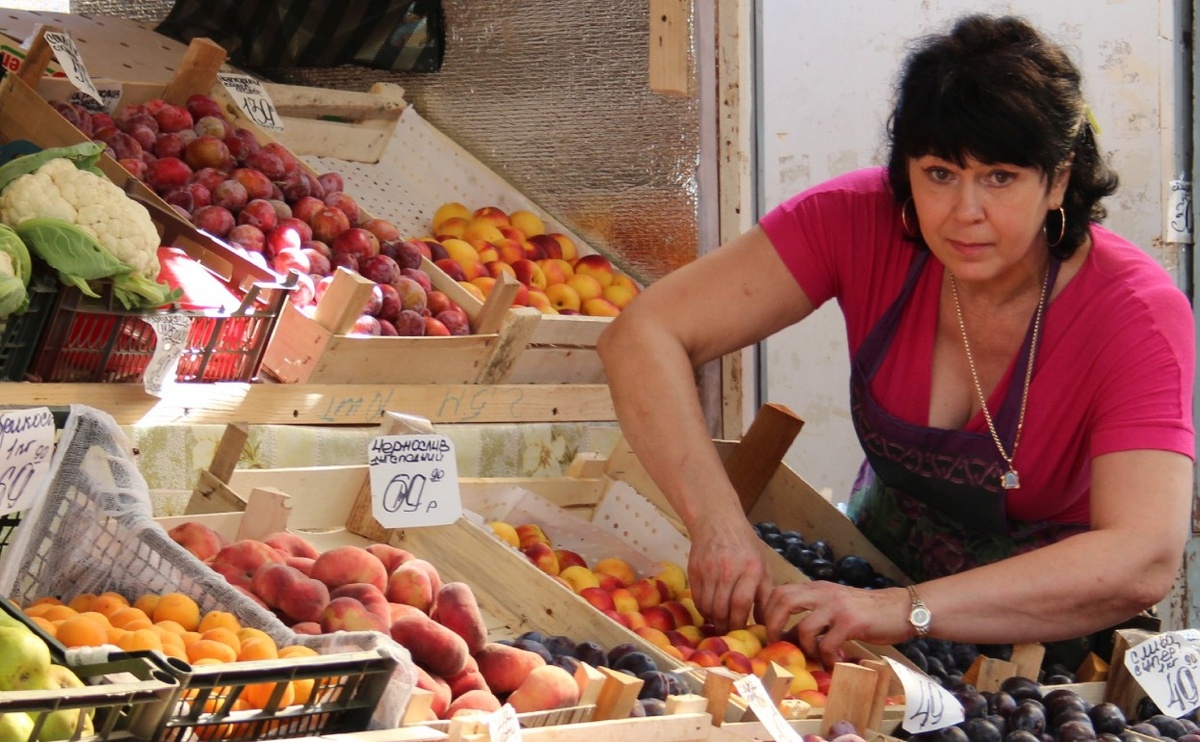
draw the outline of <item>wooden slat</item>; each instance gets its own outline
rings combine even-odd
[[[741,501],[743,512],[749,513],[760,498],[765,487],[779,467],[785,455],[803,426],[804,422],[783,404],[767,404],[760,409],[750,427],[724,463],[726,472]]]
[[[1116,704],[1130,719],[1134,716],[1139,701],[1147,695],[1125,666],[1124,661],[1125,653],[1132,647],[1153,637],[1154,633],[1131,629],[1122,629],[1114,632],[1113,639],[1113,651],[1110,661],[1108,678],[1105,689],[1104,701]]]
[[[533,344],[540,345],[594,347],[600,335],[611,323],[612,319],[608,317],[597,317],[582,315],[547,315],[532,339]]]
[[[328,425],[376,424],[386,410],[400,410],[421,415],[439,423],[612,421],[616,419],[609,390],[606,385],[336,384],[258,384],[229,382],[213,384],[181,384],[174,387],[169,398],[158,399],[136,384],[62,384],[0,383],[0,405],[64,407],[82,401],[111,413],[119,424],[225,423]]]
[[[689,95],[692,86],[689,68],[692,46],[690,20],[691,0],[649,0],[650,28],[649,69],[649,86],[652,91],[673,95]]]
[[[597,699],[594,720],[599,721],[629,718],[633,705],[637,700],[645,681],[639,678],[604,667],[600,667],[596,669],[606,677]]]
[[[182,106],[190,95],[196,92],[211,89],[217,82],[216,74],[221,70],[227,56],[224,48],[209,38],[198,37],[191,40],[174,75],[161,94],[162,99],[171,104]]]
[[[629,742],[633,740],[643,740],[647,742],[706,742],[709,738],[709,720],[707,714],[680,714],[667,716],[619,719],[521,729],[522,742]],[[475,735],[465,735],[462,742],[487,742],[491,738],[486,733]]]
[[[237,536],[237,540],[249,539],[262,540],[275,533],[285,531],[288,527],[291,508],[291,498],[279,489],[271,487],[257,487],[250,491]]]
[[[827,736],[831,725],[837,720],[845,720],[853,724],[855,729],[867,729],[875,698],[877,685],[881,674],[870,668],[843,662],[834,665],[828,698],[822,717],[822,735]]]
[[[511,380],[514,366],[527,351],[531,336],[543,317],[537,309],[525,307],[510,309],[507,314],[508,319],[499,334],[499,340],[494,345],[490,356],[478,374],[476,381],[481,384],[503,383]],[[563,383],[569,380],[560,376],[556,381]]]
[[[532,337],[527,347],[515,360],[507,380],[511,383],[557,383],[582,384],[603,383],[606,377],[599,356],[593,347],[561,347],[538,345]],[[547,317],[543,317],[538,323],[533,334],[546,323]]]
[[[16,74],[22,81],[32,88],[36,86],[54,57],[54,52],[44,37],[47,32],[61,33],[62,29],[55,26],[39,25],[36,29],[29,49]]]
[[[1039,643],[1021,643],[1013,646],[1010,660],[1017,668],[1017,675],[1037,681],[1045,654],[1045,646]]]
[[[373,512],[373,501],[369,473],[364,467],[365,473],[361,483],[355,493],[348,517],[345,521],[346,527],[349,531],[377,542],[386,542],[392,533],[375,519]],[[389,413],[380,425],[376,435],[383,436],[406,434],[430,434],[434,431],[427,420]]]

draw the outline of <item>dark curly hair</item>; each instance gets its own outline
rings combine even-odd
[[[1080,72],[1060,47],[1048,41],[1023,19],[975,14],[960,18],[948,34],[931,35],[917,41],[906,58],[896,86],[895,104],[889,119],[890,150],[887,173],[897,203],[903,209],[912,192],[907,169],[910,158],[932,155],[963,165],[968,157],[985,163],[1003,163],[1038,169],[1050,178],[1070,161],[1071,171],[1063,205],[1066,217],[1063,238],[1051,251],[1057,258],[1066,259],[1085,241],[1090,222],[1100,222],[1107,213],[1099,201],[1116,191],[1118,179],[1100,155],[1082,94]],[[1058,213],[1047,214],[1049,235],[1058,235]]]

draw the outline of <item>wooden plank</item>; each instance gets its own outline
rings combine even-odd
[[[227,55],[225,49],[209,38],[198,37],[191,40],[174,75],[161,94],[162,99],[168,103],[180,106],[184,105],[188,97],[197,91],[210,90],[217,82],[217,74],[224,64]]]
[[[1121,629],[1114,632],[1113,639],[1113,651],[1109,664],[1109,674],[1105,689],[1104,701],[1116,704],[1130,718],[1134,717],[1139,701],[1147,695],[1133,677],[1124,664],[1125,653],[1132,647],[1155,636],[1154,633],[1130,629]]]
[[[249,427],[244,423],[232,423],[226,426],[212,459],[207,470],[220,481],[228,483],[234,471],[249,438]]]
[[[982,692],[995,692],[999,690],[1003,681],[1018,674],[1018,667],[1015,663],[981,655],[979,655],[963,675],[963,681],[974,685]]]
[[[834,665],[827,701],[822,717],[821,732],[822,736],[828,736],[829,728],[835,721],[844,720],[853,724],[855,729],[867,729],[879,679],[879,673],[870,668],[844,662],[839,662]]]
[[[691,12],[691,0],[649,0],[650,28],[649,66],[649,88],[658,93],[687,96],[692,88],[689,62],[692,55],[692,39],[690,22]]]
[[[749,513],[762,494],[765,487],[779,467],[785,455],[803,426],[803,421],[783,404],[765,404],[759,411],[750,427],[724,463],[726,472],[741,501],[743,512]]]
[[[864,727],[868,729],[878,729],[882,725],[886,706],[887,698],[892,692],[893,686],[903,688],[888,662],[880,660],[865,660],[860,663],[863,667],[877,672],[877,680],[874,693]]]
[[[709,720],[707,714],[679,714],[667,716],[619,719],[521,729],[521,741],[526,742],[628,742],[632,740],[644,740],[648,742],[706,742],[709,738]],[[487,734],[465,735],[462,742],[487,742],[490,738]]]
[[[631,712],[645,681],[636,677],[604,667],[598,667],[598,671],[604,675],[606,679],[596,701],[596,708],[593,718],[597,721],[629,718]]]
[[[250,491],[239,527],[236,540],[252,539],[261,541],[272,534],[287,530],[291,508],[291,498],[285,493],[274,487],[257,487]]]
[[[0,405],[65,407],[82,400],[113,415],[119,424],[225,423],[327,425],[377,424],[385,410],[402,410],[427,417],[436,423],[475,422],[562,422],[613,421],[616,417],[607,385],[520,385],[420,384],[407,385],[323,384],[295,385],[242,383],[178,384],[166,400],[147,394],[140,384],[45,384],[17,382],[0,384]]]
[[[47,68],[54,56],[54,52],[45,38],[46,32],[57,33],[62,33],[62,29],[56,26],[38,25],[29,49],[16,74],[22,81],[32,88],[36,86],[41,77],[45,74]]]
[[[245,510],[245,501],[222,480],[214,475],[208,470],[200,470],[196,484],[183,512],[188,515],[196,515],[210,513],[219,513]]]
[[[503,383],[510,380],[514,366],[527,350],[531,336],[540,322],[543,315],[536,309],[524,307],[508,310],[508,319],[499,334],[499,339],[492,349],[492,353],[477,376],[476,383],[485,384]],[[563,376],[556,379],[561,383],[568,381]]]
[[[580,384],[603,383],[606,377],[598,353],[591,347],[561,347],[537,345],[531,337],[529,345],[515,360],[507,381],[511,383],[557,383]],[[543,317],[537,327],[544,325],[547,317]]]
[[[594,347],[599,337],[612,321],[611,317],[597,317],[582,315],[546,315],[543,322],[531,340],[535,345]]]
[[[464,501],[485,496],[491,492],[504,491],[516,487],[530,492],[562,508],[568,509],[595,508],[603,497],[610,483],[608,479],[584,479],[569,477],[506,477],[486,478],[460,477],[459,484]]]
[[[383,384],[392,383],[415,384],[452,383],[476,384],[483,369],[499,343],[499,335],[475,335],[426,337],[391,337],[334,335],[322,355],[315,361],[309,383],[352,384]]]
[[[1016,666],[1016,675],[1037,681],[1045,653],[1045,646],[1039,643],[1022,643],[1013,645],[1010,661]]]
[[[373,516],[373,500],[368,469],[364,468],[364,475],[360,485],[355,492],[349,514],[345,522],[347,529],[351,532],[378,542],[387,542],[392,532],[384,527]],[[428,421],[407,416],[388,413],[384,418],[375,436],[386,436],[408,434],[430,434],[434,432]]]
[[[503,271],[485,300],[479,313],[471,318],[472,332],[478,334],[497,333],[503,324],[520,286],[520,282],[512,275]]]
[[[293,496],[293,505],[288,527],[299,531],[326,528],[331,524],[345,524],[354,501],[348,497],[321,496],[325,493],[340,493],[357,492],[367,476],[367,465],[353,466],[303,467],[279,469],[237,469],[230,480],[230,488],[236,492],[248,492],[257,487],[274,487]]]
[[[706,698],[708,703],[707,710],[711,717],[713,727],[719,727],[724,723],[726,710],[731,707],[730,698],[733,688],[733,684],[736,678],[733,674],[723,668],[709,668],[705,673],[701,694]]]

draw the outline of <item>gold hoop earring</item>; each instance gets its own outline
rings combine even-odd
[[[908,223],[907,217],[908,205],[914,203],[911,195],[902,206],[901,211],[901,219],[904,232],[907,237],[915,239],[919,237],[919,230],[913,230]]]
[[[1047,240],[1047,244],[1049,248],[1055,248],[1061,244],[1065,235],[1066,217],[1064,208],[1060,206],[1057,210],[1060,216],[1060,229],[1057,238],[1053,243],[1049,241],[1047,226],[1045,220],[1043,224],[1043,233]]]

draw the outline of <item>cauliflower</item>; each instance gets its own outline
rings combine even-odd
[[[134,273],[153,281],[158,275],[160,266],[158,260],[159,235],[148,211],[108,179],[79,168],[69,159],[57,158],[49,161],[32,173],[20,176],[5,187],[0,194],[0,221],[15,227],[32,218],[54,218],[75,225],[101,244],[119,261],[133,268]]]

